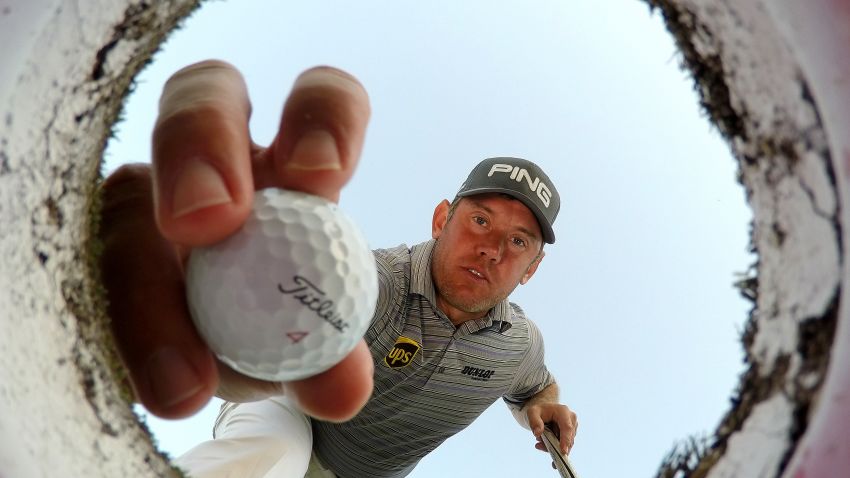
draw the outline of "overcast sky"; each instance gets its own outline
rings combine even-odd
[[[555,226],[557,237],[533,279],[511,296],[544,331],[548,365],[560,384],[563,401],[578,413],[580,428],[571,458],[582,478],[653,476],[662,459],[677,441],[712,432],[726,409],[743,366],[739,335],[750,306],[731,285],[755,260],[747,253],[750,214],[727,146],[700,112],[690,78],[678,66],[679,58],[660,17],[638,0],[558,1],[445,0],[424,2],[405,0],[283,2],[234,0],[208,2],[169,40],[140,78],[107,152],[106,173],[122,162],[147,161],[158,96],[165,79],[182,66],[211,57],[233,62],[244,73],[253,102],[252,133],[255,141],[266,145],[276,132],[283,100],[298,73],[317,64],[333,65],[356,75],[370,92],[373,114],[359,171],[342,195],[341,206],[358,221],[374,248],[428,240],[433,207],[444,198],[451,199],[471,167],[486,156],[509,155],[525,157],[542,165],[561,192],[562,210]],[[423,460],[411,477],[477,477],[556,476],[547,456],[533,449],[534,438],[517,424],[499,401],[476,422]],[[176,455],[209,437],[219,401],[191,419],[173,422],[148,419],[162,448]]]

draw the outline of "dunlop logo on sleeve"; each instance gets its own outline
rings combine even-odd
[[[398,338],[393,347],[384,359],[385,364],[391,368],[401,368],[410,364],[420,349],[420,345],[415,341],[406,337],[402,336]]]
[[[470,376],[474,380],[485,381],[489,381],[491,377],[495,374],[495,370],[482,369],[468,366],[466,366],[462,369],[461,374]]]

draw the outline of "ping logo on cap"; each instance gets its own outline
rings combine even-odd
[[[415,356],[421,348],[417,342],[409,338],[400,335],[393,347],[384,359],[385,364],[391,368],[401,368],[410,364]]]
[[[504,174],[509,174],[512,179],[527,186],[529,190],[535,193],[541,201],[545,207],[549,207],[551,200],[552,193],[550,188],[538,176],[532,180],[531,176],[527,169],[509,164],[496,163],[492,165],[487,177],[490,177],[497,173]]]

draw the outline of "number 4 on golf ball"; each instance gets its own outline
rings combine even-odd
[[[377,276],[373,254],[353,221],[342,213],[336,204],[312,195],[281,189],[266,189],[257,192],[250,216],[241,229],[220,243],[192,251],[187,268],[187,296],[191,314],[199,332],[219,359],[242,374],[265,380],[286,381],[305,378],[327,370],[346,356],[363,336],[374,313],[378,291]]]

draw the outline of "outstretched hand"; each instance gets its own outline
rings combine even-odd
[[[289,383],[265,382],[241,375],[216,360],[195,329],[186,306],[183,266],[191,248],[216,243],[237,230],[246,221],[256,189],[279,187],[310,193],[337,202],[341,189],[353,175],[360,156],[370,112],[368,95],[360,83],[348,74],[329,67],[312,68],[299,76],[285,105],[279,132],[268,148],[252,143],[248,127],[251,108],[244,80],[234,66],[218,61],[206,61],[181,69],[165,84],[153,137],[153,165],[125,165],[102,183],[103,205],[100,235],[104,248],[101,258],[102,277],[107,293],[113,334],[138,400],[152,413],[163,418],[177,418],[194,414],[215,394],[232,401],[251,401],[285,393],[311,415],[328,420],[344,421],[358,412],[372,393],[372,358],[363,340],[341,363],[320,375]]]
[[[560,450],[564,455],[568,455],[573,446],[578,426],[577,418],[576,414],[565,405],[556,403],[547,402],[528,406],[526,412],[530,428],[537,440],[535,447],[537,450],[547,451],[542,436],[546,425],[548,424],[559,439]]]

